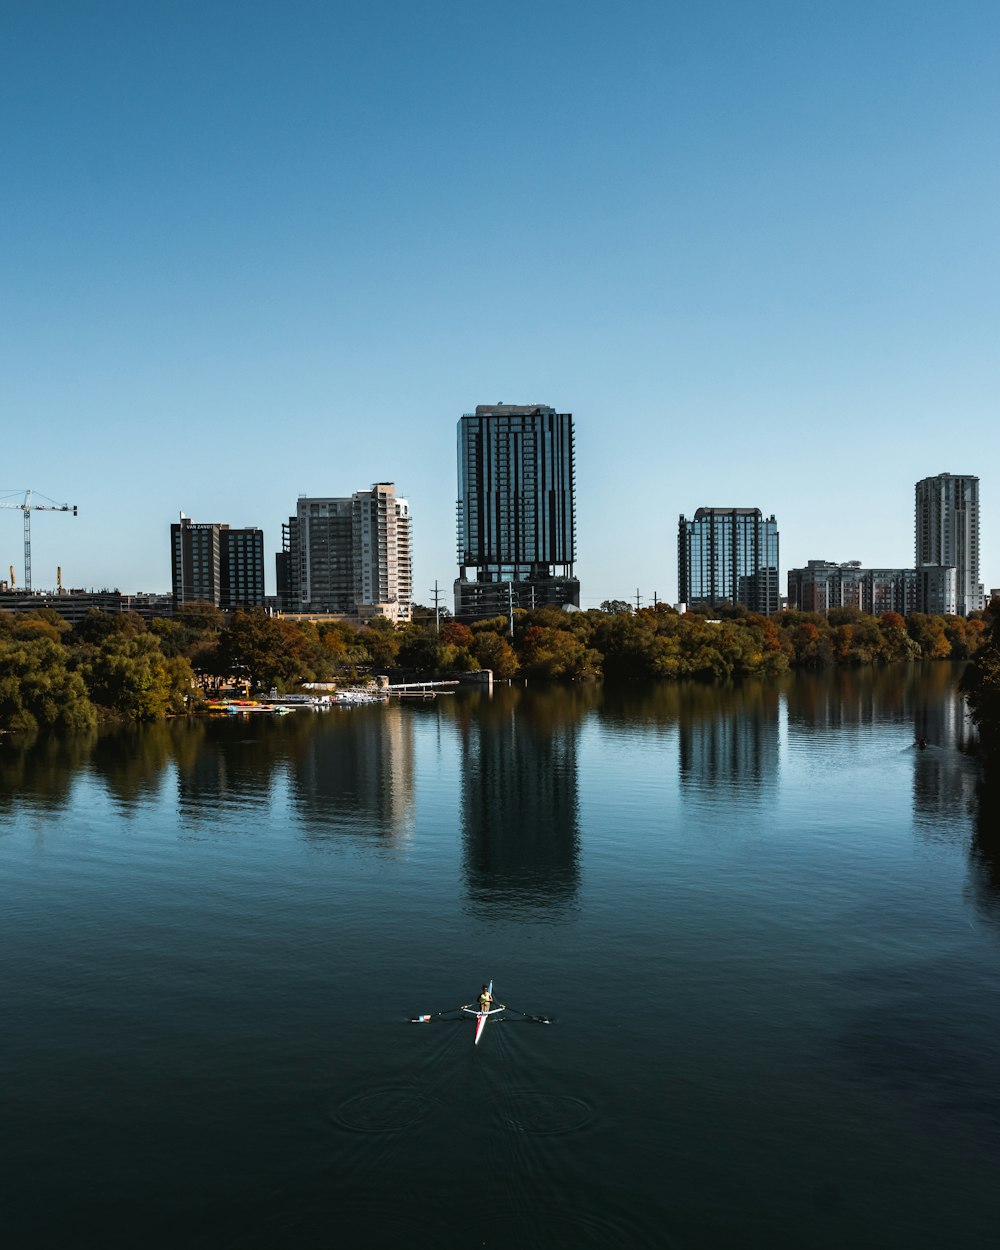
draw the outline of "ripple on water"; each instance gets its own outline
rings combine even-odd
[[[532,1135],[558,1135],[578,1131],[588,1125],[593,1118],[593,1110],[586,1101],[570,1095],[554,1094],[532,1090],[522,1090],[509,1093],[499,1101],[499,1112],[503,1125],[511,1131]]]
[[[637,1247],[656,1246],[666,1250],[676,1244],[665,1224],[663,1211],[623,1209],[619,1202],[607,1202],[609,1195],[598,1190],[601,1209],[595,1209],[595,1204],[578,1198],[559,1207],[558,1214],[553,1214],[551,1195],[539,1200],[539,1205],[531,1212],[520,1211],[512,1207],[504,1210],[504,1228],[508,1244],[519,1246],[572,1246],[577,1250],[587,1247],[599,1247],[604,1250],[633,1250]]]
[[[339,1126],[353,1132],[366,1133],[389,1133],[410,1129],[424,1120],[432,1110],[432,1102],[424,1096],[407,1089],[388,1088],[353,1096],[330,1110],[331,1119]]]

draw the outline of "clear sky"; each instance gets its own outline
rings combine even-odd
[[[301,494],[342,495],[391,479],[414,512],[415,599],[428,603],[436,579],[450,596],[455,571],[456,420],[480,402],[547,403],[576,417],[578,571],[584,607],[612,598],[676,600],[676,519],[700,506],[756,506],[779,520],[782,573],[813,558],[912,566],[914,481],[944,471],[981,477],[983,582],[1000,586],[1000,6],[993,0],[684,0],[346,3],[306,0],[44,0],[5,6],[0,54],[0,490],[8,502],[26,489],[79,506],[79,516],[33,514],[33,585],[103,587],[169,591],[169,524],[178,514],[264,529],[269,593],[281,527]],[[23,564],[21,514],[0,510],[0,569]]]

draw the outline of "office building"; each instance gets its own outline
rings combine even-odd
[[[942,570],[955,569],[955,613],[965,616],[984,607],[984,589],[979,579],[979,478],[972,476],[943,473],[917,482],[915,489],[915,565],[921,576],[919,611],[934,612],[933,601],[941,602],[947,595],[947,576]]]
[[[347,497],[300,497],[295,515],[282,528],[283,551],[275,557],[279,606],[288,612],[341,614],[363,619],[380,615],[397,622],[410,621],[412,606],[412,521],[407,499],[396,496],[394,484],[383,482]]]
[[[679,519],[678,544],[679,601],[687,606],[704,605],[711,607],[741,604],[753,612],[769,615],[779,611],[778,573],[779,537],[774,516],[764,518],[759,508],[698,508],[692,521],[681,515]]]
[[[174,607],[193,601],[208,602],[223,610],[247,610],[264,605],[264,573],[263,532],[256,528],[235,528],[219,523],[196,523],[181,512],[179,522],[171,524],[172,595]]]
[[[457,509],[459,574],[454,584],[455,612],[460,618],[489,616],[515,608],[579,606],[580,588],[574,570],[576,551],[573,416],[543,405],[501,405],[478,405],[474,414],[464,414],[457,425],[458,493]]]

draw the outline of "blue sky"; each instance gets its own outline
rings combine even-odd
[[[981,477],[983,582],[1000,586],[1000,342],[1000,5],[982,2],[561,3],[148,3],[40,3],[6,7],[0,61],[0,491],[8,501],[26,488],[79,506],[78,518],[36,513],[32,525],[34,587],[74,586],[169,590],[169,524],[178,515],[264,528],[271,591],[274,550],[299,494],[342,494],[393,479],[415,514],[415,598],[429,603],[435,579],[449,593],[455,573],[455,425],[479,402],[543,402],[576,415],[578,564],[584,607],[612,598],[676,600],[676,518],[701,506],[758,506],[779,520],[782,572],[811,558],[912,565],[914,481],[944,471]],[[0,510],[0,568],[23,566],[21,515]]]

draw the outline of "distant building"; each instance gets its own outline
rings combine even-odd
[[[955,607],[951,610],[963,616],[984,607],[984,589],[980,581],[979,561],[980,557],[979,478],[974,476],[944,473],[917,481],[915,489],[915,566],[921,574],[920,595],[926,594],[932,598],[919,598],[918,610],[933,612],[932,597],[938,601],[947,596],[946,587],[949,576],[943,571],[951,567],[955,574]]]
[[[27,592],[16,590],[4,591],[0,584],[0,611],[31,612],[50,608],[70,624],[77,624],[92,610],[110,614],[134,613],[147,622],[154,618],[170,618],[173,614],[173,600],[171,595],[150,593],[125,594],[117,590],[100,590],[68,589],[61,592]]]
[[[697,510],[692,521],[680,515],[678,533],[678,599],[689,607],[699,604],[714,607],[740,604],[757,613],[769,615],[779,611],[779,536],[774,516],[764,518],[759,508],[703,508]]]
[[[934,615],[958,615],[959,600],[957,570],[954,566],[934,565],[923,565],[916,570],[916,598],[917,610]]]
[[[171,525],[172,596],[175,608],[186,602],[205,601],[225,610],[246,610],[262,606],[264,601],[264,571],[263,532],[257,528],[232,528],[228,524],[195,522],[181,512],[179,521]]]
[[[914,569],[863,569],[859,561],[836,563],[823,560],[810,560],[804,568],[789,570],[787,576],[788,608],[825,614],[832,609],[849,607],[874,615],[892,611],[904,616],[915,609],[918,579]]]
[[[478,405],[474,414],[463,414],[457,428],[458,472],[458,498],[457,507],[459,575],[454,584],[455,612],[460,618],[490,616],[514,608],[579,606],[580,586],[573,569],[576,555],[574,434],[572,415],[543,405]]]
[[[340,614],[362,619],[381,615],[398,623],[412,619],[412,524],[408,500],[396,495],[394,483],[383,482],[347,497],[300,497],[295,515],[282,528],[283,551],[276,556],[278,600],[283,611],[301,614]]]

